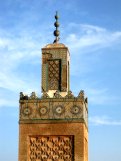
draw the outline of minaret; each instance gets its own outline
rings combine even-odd
[[[59,92],[61,96],[65,96],[70,89],[69,81],[69,77],[70,73],[69,72],[70,58],[70,54],[68,49],[64,44],[60,43],[59,42],[59,33],[60,33],[58,29],[59,25],[58,19],[59,17],[57,13],[57,11],[55,17],[56,21],[54,24],[56,28],[56,29],[54,32],[55,39],[53,44],[49,44],[42,48],[42,91],[47,92],[51,98],[53,95],[55,91],[59,91]]]
[[[57,11],[55,17],[56,21],[54,25],[55,25],[56,29],[54,33],[55,38],[54,43],[46,45],[42,50],[42,96],[38,98],[34,91],[30,96],[24,95],[21,91],[20,96],[19,129],[19,161],[88,161],[88,105],[87,98],[85,98],[83,89],[79,92],[78,96],[74,96],[70,90],[69,79],[70,71],[69,73],[70,56],[68,48],[63,44],[59,42],[59,35],[58,26],[59,28],[58,17]]]

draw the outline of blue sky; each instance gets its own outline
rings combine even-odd
[[[48,44],[53,42],[54,38],[53,34],[54,28],[53,24],[55,11],[58,10],[60,17],[60,42],[65,44],[69,48],[71,55],[71,89],[76,96],[81,89],[85,90],[85,94],[88,96],[89,104],[89,161],[107,161],[105,160],[113,161],[117,161],[121,160],[121,82],[121,4],[121,0],[84,0],[86,1],[78,0],[29,0],[0,0],[0,62],[1,66],[0,73],[0,161],[17,161],[18,151],[18,134],[19,92],[22,91],[29,94],[34,91],[41,95],[41,48]]]

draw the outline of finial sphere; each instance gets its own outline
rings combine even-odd
[[[56,10],[56,16],[55,14],[56,23],[55,21],[54,25],[56,28],[56,29],[53,34],[54,34],[55,38],[54,42],[52,43],[58,43],[59,39],[59,37],[60,33],[58,29],[59,25],[58,18],[59,18],[58,13]]]
[[[59,23],[56,21],[54,24],[55,27],[59,27]]]
[[[56,19],[60,18],[59,17],[56,13],[55,18]]]
[[[60,33],[59,30],[55,30],[54,32],[54,36],[58,37]]]

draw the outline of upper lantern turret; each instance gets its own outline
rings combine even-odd
[[[56,16],[55,14],[56,23],[55,21],[54,25],[56,28],[56,30],[54,32],[55,39],[53,43],[58,43],[59,39],[59,37],[60,33],[58,29],[59,25],[58,18],[59,20],[58,12],[56,10]]]

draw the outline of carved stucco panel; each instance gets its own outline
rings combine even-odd
[[[51,136],[31,136],[29,140],[29,156],[28,154],[29,161],[73,161],[74,152],[73,150],[74,144],[74,140],[73,136],[53,136],[49,135]]]

